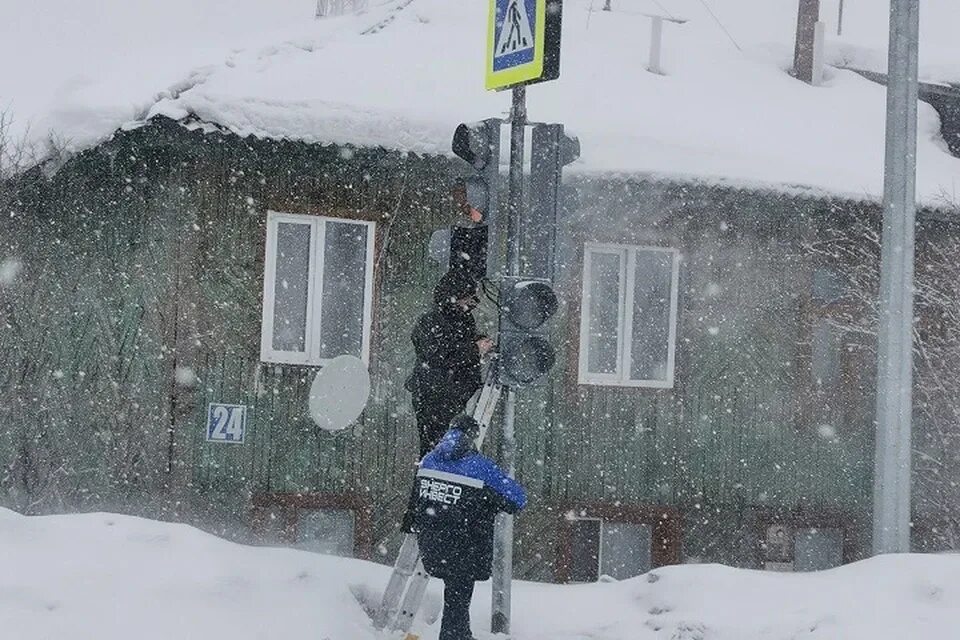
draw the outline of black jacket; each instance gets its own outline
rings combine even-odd
[[[454,400],[462,407],[482,384],[480,357],[476,342],[479,337],[474,319],[469,311],[463,310],[443,287],[437,287],[433,309],[418,319],[411,336],[416,355],[414,371],[408,380],[407,388],[420,399],[443,398]]]
[[[516,513],[526,505],[525,491],[516,481],[505,475],[493,461],[477,452],[471,440],[461,431],[453,429],[448,431],[437,447],[422,460],[417,476],[417,493],[416,528],[418,532],[418,542],[425,568],[430,575],[441,579],[486,580],[491,574],[494,519],[498,512]]]

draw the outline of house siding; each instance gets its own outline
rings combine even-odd
[[[427,257],[429,233],[450,223],[449,183],[461,170],[456,162],[374,149],[349,149],[194,131],[160,118],[71,159],[50,177],[37,170],[21,179],[10,243],[24,261],[24,280],[0,311],[0,450],[6,474],[0,482],[0,502],[22,510],[113,509],[192,522],[221,534],[249,541],[253,497],[263,506],[263,495],[342,494],[369,506],[369,540],[387,562],[396,546],[417,449],[414,421],[403,382],[413,359],[408,328],[426,306],[441,269]],[[846,355],[843,401],[824,397],[810,381],[810,331],[817,308],[810,295],[814,261],[804,248],[835,210],[875,216],[879,206],[748,190],[627,178],[571,177],[559,237],[556,286],[563,303],[551,326],[560,354],[547,384],[521,392],[517,414],[518,476],[531,492],[531,509],[517,520],[517,576],[553,580],[562,550],[561,522],[581,505],[613,505],[654,514],[658,505],[675,509],[680,523],[680,557],[759,566],[762,523],[773,514],[843,522],[854,532],[845,557],[851,560],[865,553],[872,470],[872,399],[868,397],[869,367]],[[319,430],[306,415],[307,396],[316,368],[262,363],[259,358],[266,211],[371,219],[376,225],[370,403],[356,425],[336,435]],[[670,389],[619,388],[577,384],[582,252],[586,241],[674,247],[681,255],[675,386]],[[249,406],[246,444],[227,446],[204,441],[206,409],[210,401]],[[479,322],[492,331],[495,318],[488,307]],[[193,373],[196,384],[177,383],[177,371]],[[825,423],[839,435],[824,438]],[[488,447],[500,446],[494,430]]]

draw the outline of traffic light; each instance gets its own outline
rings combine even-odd
[[[562,168],[580,157],[580,144],[577,138],[566,134],[562,124],[541,123],[533,126],[530,186],[530,214],[521,220],[523,272],[549,279],[553,279],[557,222],[563,209]]]
[[[506,277],[501,281],[500,295],[499,370],[500,384],[521,387],[536,383],[548,372],[555,362],[555,352],[547,337],[545,324],[558,310],[558,300],[548,280],[521,277]]]
[[[476,282],[482,280],[487,270],[488,232],[488,225],[484,224],[472,227],[467,227],[454,225],[450,230],[449,243],[449,269],[454,270],[459,269],[465,272]]]
[[[475,123],[458,125],[454,133],[452,144],[452,151],[471,166],[474,172],[463,181],[462,202],[457,202],[464,210],[463,224],[454,226],[451,232],[450,268],[464,268],[479,279],[488,272],[486,258],[489,246],[496,252],[497,242],[497,222],[499,203],[499,172],[501,119],[491,118]]]

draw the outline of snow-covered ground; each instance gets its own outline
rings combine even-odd
[[[368,0],[365,12],[342,17],[313,19],[315,0],[59,0],[0,0],[0,108],[15,117],[12,133],[41,145],[50,136],[72,151],[94,145],[117,129],[159,113],[179,119],[191,115],[243,134],[447,154],[456,123],[505,114],[508,95],[483,91],[483,77],[487,0]],[[583,157],[574,170],[637,173],[789,188],[800,187],[858,197],[877,198],[882,192],[885,90],[849,71],[831,69],[824,87],[810,87],[789,77],[798,0],[613,0],[614,12],[601,12],[602,0],[565,0],[562,75],[558,81],[532,88],[528,94],[531,118],[563,122],[582,138]],[[828,58],[833,64],[885,70],[888,1],[846,1],[843,37],[830,36]],[[922,76],[933,81],[960,80],[960,49],[955,36],[960,6],[955,0],[922,0]],[[928,204],[960,193],[960,161],[946,153],[936,112],[926,104],[921,107],[918,194]],[[646,72],[650,11],[688,19],[687,24],[665,26],[662,76]],[[834,35],[838,0],[824,0],[822,14]]]
[[[374,631],[361,603],[377,600],[390,572],[386,566],[300,551],[235,545],[185,526],[110,514],[27,517],[0,508],[0,637],[21,640],[269,640],[371,640],[385,636]],[[520,640],[897,640],[955,638],[960,627],[960,556],[903,555],[879,558],[816,574],[785,574],[745,571],[714,565],[688,565],[664,568],[629,581],[570,586],[519,582],[513,588],[513,639]],[[426,619],[417,622],[424,640],[437,638],[441,590],[435,582],[428,593]],[[475,635],[489,640],[489,584],[478,585],[473,611]]]

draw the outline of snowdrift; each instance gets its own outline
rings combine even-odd
[[[0,637],[21,640],[188,640],[251,640],[258,639],[365,640],[384,637],[372,629],[363,604],[377,601],[390,571],[383,565],[292,550],[241,546],[185,526],[103,513],[29,518],[0,508]],[[816,574],[775,574],[708,565],[669,566],[629,581],[578,585],[515,584],[513,636],[517,640],[906,640],[916,638],[955,638],[960,627],[960,556],[903,555],[879,558]],[[489,585],[479,585],[473,604],[474,632],[482,640],[489,640]],[[436,639],[441,590],[434,582],[429,590],[424,617],[418,624],[425,640]]]

